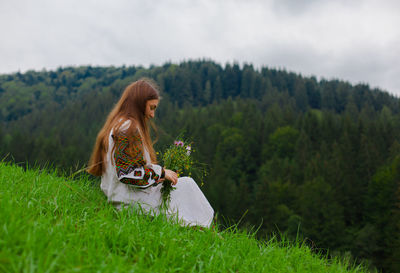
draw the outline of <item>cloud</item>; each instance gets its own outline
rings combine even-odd
[[[317,6],[324,5],[330,1],[328,0],[275,0],[272,2],[272,6],[274,10],[274,11],[282,15],[286,15],[293,16],[305,13],[306,12],[310,11]]]
[[[59,66],[89,64],[94,65],[140,65],[161,64],[167,61],[177,62],[189,59],[210,58],[220,63],[231,62],[252,63],[257,67],[264,66],[285,68],[298,73],[328,78],[339,78],[353,83],[365,82],[400,94],[400,83],[397,79],[400,71],[400,51],[397,46],[400,40],[400,4],[396,1],[360,0],[356,1],[298,0],[251,0],[247,1],[231,0],[224,1],[198,0],[189,1],[175,0],[158,1],[154,0],[82,1],[16,0],[0,2],[0,35],[5,38],[0,45],[0,73],[31,69],[52,69]]]

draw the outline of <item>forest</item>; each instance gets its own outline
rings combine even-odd
[[[31,167],[56,168],[72,173],[86,167],[97,134],[110,110],[128,84],[142,77],[151,77],[161,86],[162,98],[154,121],[158,129],[153,135],[157,140],[154,148],[161,153],[182,133],[193,141],[195,159],[206,164],[208,172],[202,189],[217,213],[222,226],[238,223],[240,228],[256,231],[260,240],[277,233],[306,242],[316,250],[334,255],[344,255],[385,272],[400,272],[400,168],[400,99],[387,92],[361,84],[354,85],[338,79],[316,79],[280,69],[264,67],[256,69],[250,64],[240,65],[236,63],[221,65],[209,60],[194,60],[175,64],[171,63],[146,68],[141,66],[103,67],[82,66],[76,67],[61,67],[53,71],[33,71],[0,75],[0,159]]]

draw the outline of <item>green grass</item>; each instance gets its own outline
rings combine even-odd
[[[0,272],[314,272],[365,272],[362,268],[348,265],[338,260],[329,260],[319,255],[313,254],[309,248],[300,244],[283,243],[273,239],[266,243],[255,240],[254,235],[231,229],[216,231],[186,228],[165,220],[162,216],[152,218],[129,210],[118,211],[108,204],[97,184],[85,178],[73,180],[40,170],[25,170],[12,164],[0,163]]]

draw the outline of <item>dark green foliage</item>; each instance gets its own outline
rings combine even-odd
[[[154,78],[163,89],[162,100],[155,121],[159,128],[156,149],[162,151],[172,143],[175,137],[183,133],[193,139],[196,159],[207,164],[209,172],[203,190],[218,213],[223,225],[241,220],[242,227],[259,226],[258,236],[262,236],[278,230],[292,237],[303,238],[319,249],[349,253],[389,272],[399,271],[398,257],[400,253],[400,178],[399,174],[400,132],[399,99],[377,89],[372,90],[366,85],[352,85],[338,80],[322,81],[279,70],[262,68],[258,71],[251,65],[228,64],[224,67],[213,62],[204,60],[175,64],[167,63],[160,67],[75,67],[60,68],[56,71],[27,72],[0,76],[0,156],[37,165],[51,165],[70,171],[82,168],[87,162],[97,134],[113,105],[118,99],[126,85],[143,76]]]

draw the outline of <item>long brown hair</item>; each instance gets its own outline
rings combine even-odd
[[[156,163],[156,155],[153,147],[153,143],[151,139],[148,124],[149,120],[146,119],[145,114],[147,101],[160,98],[158,85],[153,80],[146,78],[141,79],[132,83],[126,87],[121,97],[108,116],[102,129],[99,131],[89,163],[87,170],[88,173],[97,176],[101,176],[105,171],[106,155],[109,145],[108,141],[111,130],[113,130],[113,134],[118,134],[122,125],[129,120],[130,122],[129,128],[124,133],[129,137],[134,135],[135,132],[139,127],[143,142],[149,152],[152,162],[147,163]],[[132,144],[129,140],[129,148],[132,148]],[[154,124],[150,123],[155,130]]]

